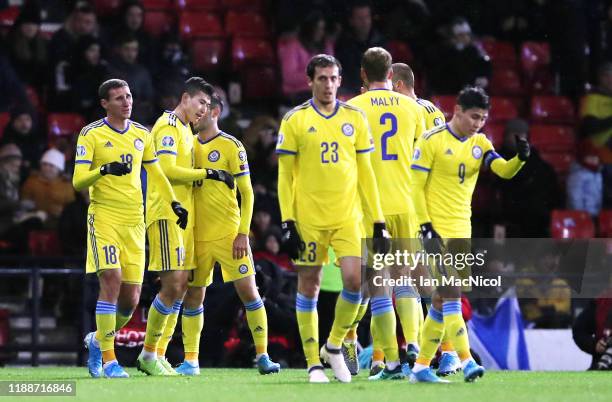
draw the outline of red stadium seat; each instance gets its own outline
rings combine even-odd
[[[275,65],[275,53],[270,43],[264,39],[244,38],[235,38],[232,42],[232,60],[233,68],[237,70],[244,65],[250,65],[254,64],[265,65]]]
[[[408,64],[412,63],[414,57],[412,52],[409,46],[406,42],[397,40],[393,40],[388,42],[386,48],[390,53],[394,62],[404,63]]]
[[[529,41],[523,43],[521,47],[521,65],[524,72],[527,76],[532,76],[539,70],[546,70],[550,63],[550,47],[548,43],[544,42],[533,42]]]
[[[269,35],[268,26],[263,16],[254,12],[240,12],[230,11],[226,14],[225,21],[225,30],[228,35],[246,37],[266,37]]]
[[[4,9],[0,10],[0,27],[6,27],[4,28],[12,27],[20,12],[20,7],[9,7]]]
[[[542,152],[554,152],[571,153],[575,151],[575,135],[572,127],[560,125],[533,125],[530,129],[530,142],[536,149]]]
[[[117,12],[121,6],[122,0],[95,0],[94,5],[97,16],[110,16]]]
[[[524,94],[524,89],[522,85],[520,77],[516,70],[509,68],[498,68],[493,70],[490,86],[490,95],[513,96],[518,96]]]
[[[575,158],[572,154],[553,152],[541,152],[540,154],[541,158],[550,164],[554,169],[561,180],[566,176],[569,171],[570,166]]]
[[[0,140],[4,134],[4,131],[10,120],[10,113],[8,112],[4,112],[0,113]]]
[[[264,5],[262,0],[221,0],[221,5],[225,8],[233,10],[263,10]]]
[[[81,129],[85,126],[85,121],[81,115],[74,113],[50,113],[47,118],[48,130],[49,136],[71,136],[79,133]]]
[[[517,118],[519,116],[518,111],[515,104],[510,99],[502,97],[493,96],[491,99],[491,109],[489,112],[489,121],[494,122],[505,122],[511,119]]]
[[[266,66],[257,66],[253,67],[247,67],[241,72],[244,97],[248,100],[254,100],[274,98],[278,92],[278,83],[277,74],[274,67]]]
[[[217,69],[225,64],[226,48],[226,41],[218,39],[196,39],[191,42],[190,49],[192,64],[195,71],[204,72]]]
[[[490,140],[495,148],[498,149],[502,146],[504,138],[505,126],[504,124],[499,124],[493,123],[491,124],[487,123],[487,125],[482,129],[482,133],[484,133],[486,137]]]
[[[575,124],[575,113],[574,106],[569,98],[562,96],[541,95],[532,97],[531,106],[530,119],[534,122],[538,122],[550,124]]]
[[[56,232],[51,230],[33,230],[28,235],[28,243],[31,254],[35,256],[56,256],[61,254],[61,250],[59,238]]]
[[[594,225],[589,214],[585,211],[569,210],[553,210],[551,217],[551,237],[557,239],[584,238],[593,238],[595,234]]]
[[[176,0],[177,7],[182,10],[218,10],[221,6],[220,0]]]
[[[179,35],[185,40],[196,38],[219,38],[224,36],[224,32],[220,18],[216,14],[205,12],[185,12],[180,15],[179,30]]]
[[[142,0],[142,3],[146,11],[147,10],[164,10],[169,11],[174,9],[175,5],[173,0]]]
[[[612,209],[607,209],[601,211],[598,218],[599,224],[599,236],[606,238],[612,238]]]
[[[456,97],[452,95],[443,95],[439,96],[431,96],[431,102],[435,104],[444,114],[447,121],[448,121],[452,118],[455,104],[456,104]]]
[[[481,42],[482,48],[489,57],[494,68],[506,67],[510,68],[514,68],[518,65],[516,51],[512,43],[492,40],[485,40]]]
[[[155,37],[161,36],[163,34],[171,31],[173,27],[175,22],[175,18],[174,14],[161,10],[147,10],[145,14],[144,23],[143,27],[145,31]]]

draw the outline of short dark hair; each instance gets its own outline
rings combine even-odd
[[[490,104],[489,97],[482,88],[473,86],[468,86],[459,92],[457,99],[457,104],[464,110],[474,108],[478,108],[487,110],[490,109]]]
[[[312,80],[314,77],[316,67],[323,68],[333,66],[337,66],[339,71],[339,75],[343,74],[342,73],[342,67],[339,61],[333,56],[325,54],[319,54],[312,57],[307,66],[306,71],[308,77]]]
[[[372,9],[372,5],[371,1],[367,0],[356,0],[351,2],[351,3],[347,8],[348,13],[348,17],[351,18],[355,9],[362,8],[367,8],[365,7]]]
[[[392,80],[394,83],[400,80],[409,88],[414,88],[415,82],[414,75],[413,71],[410,66],[404,63],[394,63],[392,65],[393,75]]]
[[[186,80],[184,84],[183,93],[187,93],[192,97],[200,91],[206,93],[206,85],[209,85],[202,77],[194,76]]]
[[[374,47],[366,50],[361,59],[361,67],[362,67],[369,82],[376,82],[385,81],[392,66],[392,58],[390,53],[382,47]]]
[[[94,8],[89,2],[85,1],[78,1],[75,5],[72,12],[77,13],[90,14],[94,13],[95,15],[95,10]]]
[[[203,91],[210,97],[210,106],[211,110],[217,107],[219,107],[221,112],[223,111],[224,105],[222,97],[214,87],[214,86],[209,83],[205,83]]]
[[[124,32],[120,34],[119,34],[116,40],[117,46],[121,47],[122,46],[128,43],[137,42],[139,43],[138,38],[131,32]]]
[[[101,84],[98,90],[99,99],[103,99],[108,100],[110,90],[125,87],[130,87],[126,81],[119,79],[109,79]]]

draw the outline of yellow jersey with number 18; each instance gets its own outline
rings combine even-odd
[[[366,92],[348,101],[348,103],[359,108],[365,112],[375,145],[375,149],[371,156],[371,162],[375,174],[380,195],[382,210],[384,215],[392,215],[408,213],[413,210],[409,207],[410,197],[410,167],[413,150],[414,141],[424,129],[424,123],[420,106],[412,99],[404,95],[385,89],[375,89]]]
[[[102,165],[112,162],[130,163],[132,167],[131,173],[123,176],[106,175],[97,180],[89,189],[91,202],[89,208],[89,214],[95,214],[97,222],[112,225],[137,225],[144,221],[143,200],[140,173],[142,164],[157,162],[152,136],[145,127],[134,121],[128,121],[127,128],[122,131],[112,127],[105,118],[85,126],[81,131],[77,140],[75,164],[85,164],[90,165],[90,170],[100,169]]]
[[[295,155],[296,161],[293,176],[296,221],[301,225],[307,226],[320,230],[337,229],[352,221],[360,220],[362,215],[359,198],[358,183],[357,154],[371,152],[375,149],[364,113],[356,107],[337,101],[333,112],[327,115],[318,110],[311,99],[286,114],[281,124],[276,151],[283,158],[282,154]]]

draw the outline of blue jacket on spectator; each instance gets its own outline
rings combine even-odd
[[[602,206],[603,189],[601,169],[594,170],[589,169],[578,163],[574,162],[571,166],[567,181],[567,205],[569,209],[588,211],[590,215],[595,216],[599,214]]]

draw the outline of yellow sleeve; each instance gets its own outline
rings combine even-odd
[[[298,152],[297,143],[291,121],[289,120],[290,116],[286,115],[281,124],[279,131],[276,148],[276,152],[279,156],[278,181],[277,187],[282,221],[295,220],[294,201],[295,200],[293,179],[295,164],[295,156]]]
[[[206,178],[206,169],[195,169],[182,167],[176,165],[176,158],[178,150],[178,144],[181,134],[178,128],[168,125],[159,129],[155,134],[154,142],[158,157],[160,161],[161,169],[171,182],[180,184],[187,183]]]
[[[373,219],[374,222],[384,222],[384,216],[382,211],[376,179],[373,170],[370,159],[370,152],[362,152],[357,154],[357,158],[358,180],[360,193],[362,197],[362,201],[365,201],[369,214]]]
[[[431,221],[427,208],[427,204],[425,194],[425,189],[430,172],[434,164],[434,143],[423,136],[416,142],[413,158],[413,162],[411,166],[412,174],[413,189],[412,198],[417,218],[418,225]]]
[[[74,172],[72,182],[75,190],[79,191],[92,185],[103,176],[98,168],[91,170],[90,171],[94,155],[94,143],[91,131],[88,136],[81,133],[78,138],[77,142]]]
[[[507,161],[497,153],[489,140],[485,137],[483,141],[484,161],[485,165],[491,169],[496,175],[504,179],[510,179],[515,176],[525,163],[516,156]]]
[[[236,183],[241,196],[240,209],[240,223],[238,232],[242,234],[248,235],[250,228],[254,204],[254,195],[250,179],[250,175],[242,175],[237,178]]]
[[[150,175],[150,180],[158,185],[162,187],[162,188],[157,189],[160,196],[165,202],[171,203],[177,200],[171,185],[167,178],[164,174],[160,166],[157,162],[157,159],[143,161],[143,167],[145,167],[147,174]],[[155,147],[152,136],[148,135],[144,151],[145,155],[154,155]]]

